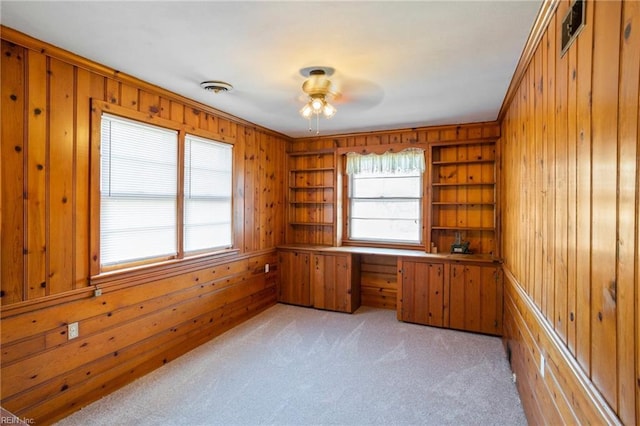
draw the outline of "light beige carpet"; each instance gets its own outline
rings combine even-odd
[[[59,422],[60,426],[81,425],[368,425],[450,424],[461,425],[525,425],[526,421],[499,338],[397,322],[394,311],[362,307],[353,315],[322,311],[279,304],[185,355]]]

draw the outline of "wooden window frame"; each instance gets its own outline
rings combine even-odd
[[[341,244],[347,246],[356,246],[397,249],[407,249],[414,250],[419,249],[424,251],[428,241],[428,233],[426,227],[429,217],[428,193],[429,182],[428,180],[429,174],[430,153],[428,144],[423,143],[407,144],[398,143],[398,144],[379,145],[363,147],[350,147],[338,148],[336,153],[339,157],[339,172],[342,182],[341,194],[337,196],[341,199],[341,212],[337,213],[342,217],[341,231],[342,235]],[[350,152],[355,152],[361,154],[367,154],[372,153],[381,154],[387,152],[399,152],[412,147],[420,148],[425,150],[425,161],[427,166],[425,171],[422,175],[421,201],[422,217],[421,242],[413,244],[411,243],[380,241],[352,240],[349,237],[349,211],[350,207],[349,198],[349,191],[350,179],[346,172],[346,154]]]
[[[92,279],[105,275],[136,270],[142,268],[166,264],[172,264],[188,259],[206,256],[217,257],[239,252],[237,248],[233,247],[222,249],[202,250],[185,254],[183,238],[184,212],[184,147],[186,133],[191,135],[234,146],[234,142],[220,140],[217,134],[153,115],[143,113],[103,101],[92,99],[91,104],[90,170],[90,215],[89,219],[90,235],[90,274]],[[100,156],[101,134],[101,122],[103,113],[135,121],[176,131],[178,136],[177,199],[177,215],[176,220],[177,244],[175,256],[164,256],[148,259],[122,263],[105,267],[101,266],[100,245],[100,210],[101,200],[100,187],[101,171]],[[234,212],[234,191],[236,180],[236,174],[232,172],[231,211]],[[235,223],[232,212],[231,221],[232,242],[234,242]]]

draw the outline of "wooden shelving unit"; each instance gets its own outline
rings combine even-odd
[[[496,149],[494,141],[483,141],[431,146],[428,183],[429,193],[428,242],[427,248],[433,243],[439,252],[448,252],[458,233],[461,233],[462,239],[470,242],[470,247],[473,252],[479,254],[496,254]]]
[[[315,150],[317,151],[295,152],[288,154],[288,175],[286,204],[287,208],[287,239],[288,243],[334,245],[336,232],[336,186],[336,162],[334,150]]]

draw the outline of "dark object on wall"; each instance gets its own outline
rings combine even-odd
[[[561,31],[561,58],[566,52],[577,37],[579,33],[585,25],[585,0],[575,0],[567,12],[562,22]]]

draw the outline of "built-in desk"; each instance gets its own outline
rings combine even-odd
[[[397,318],[402,321],[434,326],[498,335],[502,335],[503,290],[500,260],[489,255],[439,253],[435,254],[415,250],[351,246],[334,247],[330,246],[284,245],[278,247],[280,267],[279,301],[287,303],[352,313],[360,306],[360,255],[370,255],[394,257],[397,276]]]

